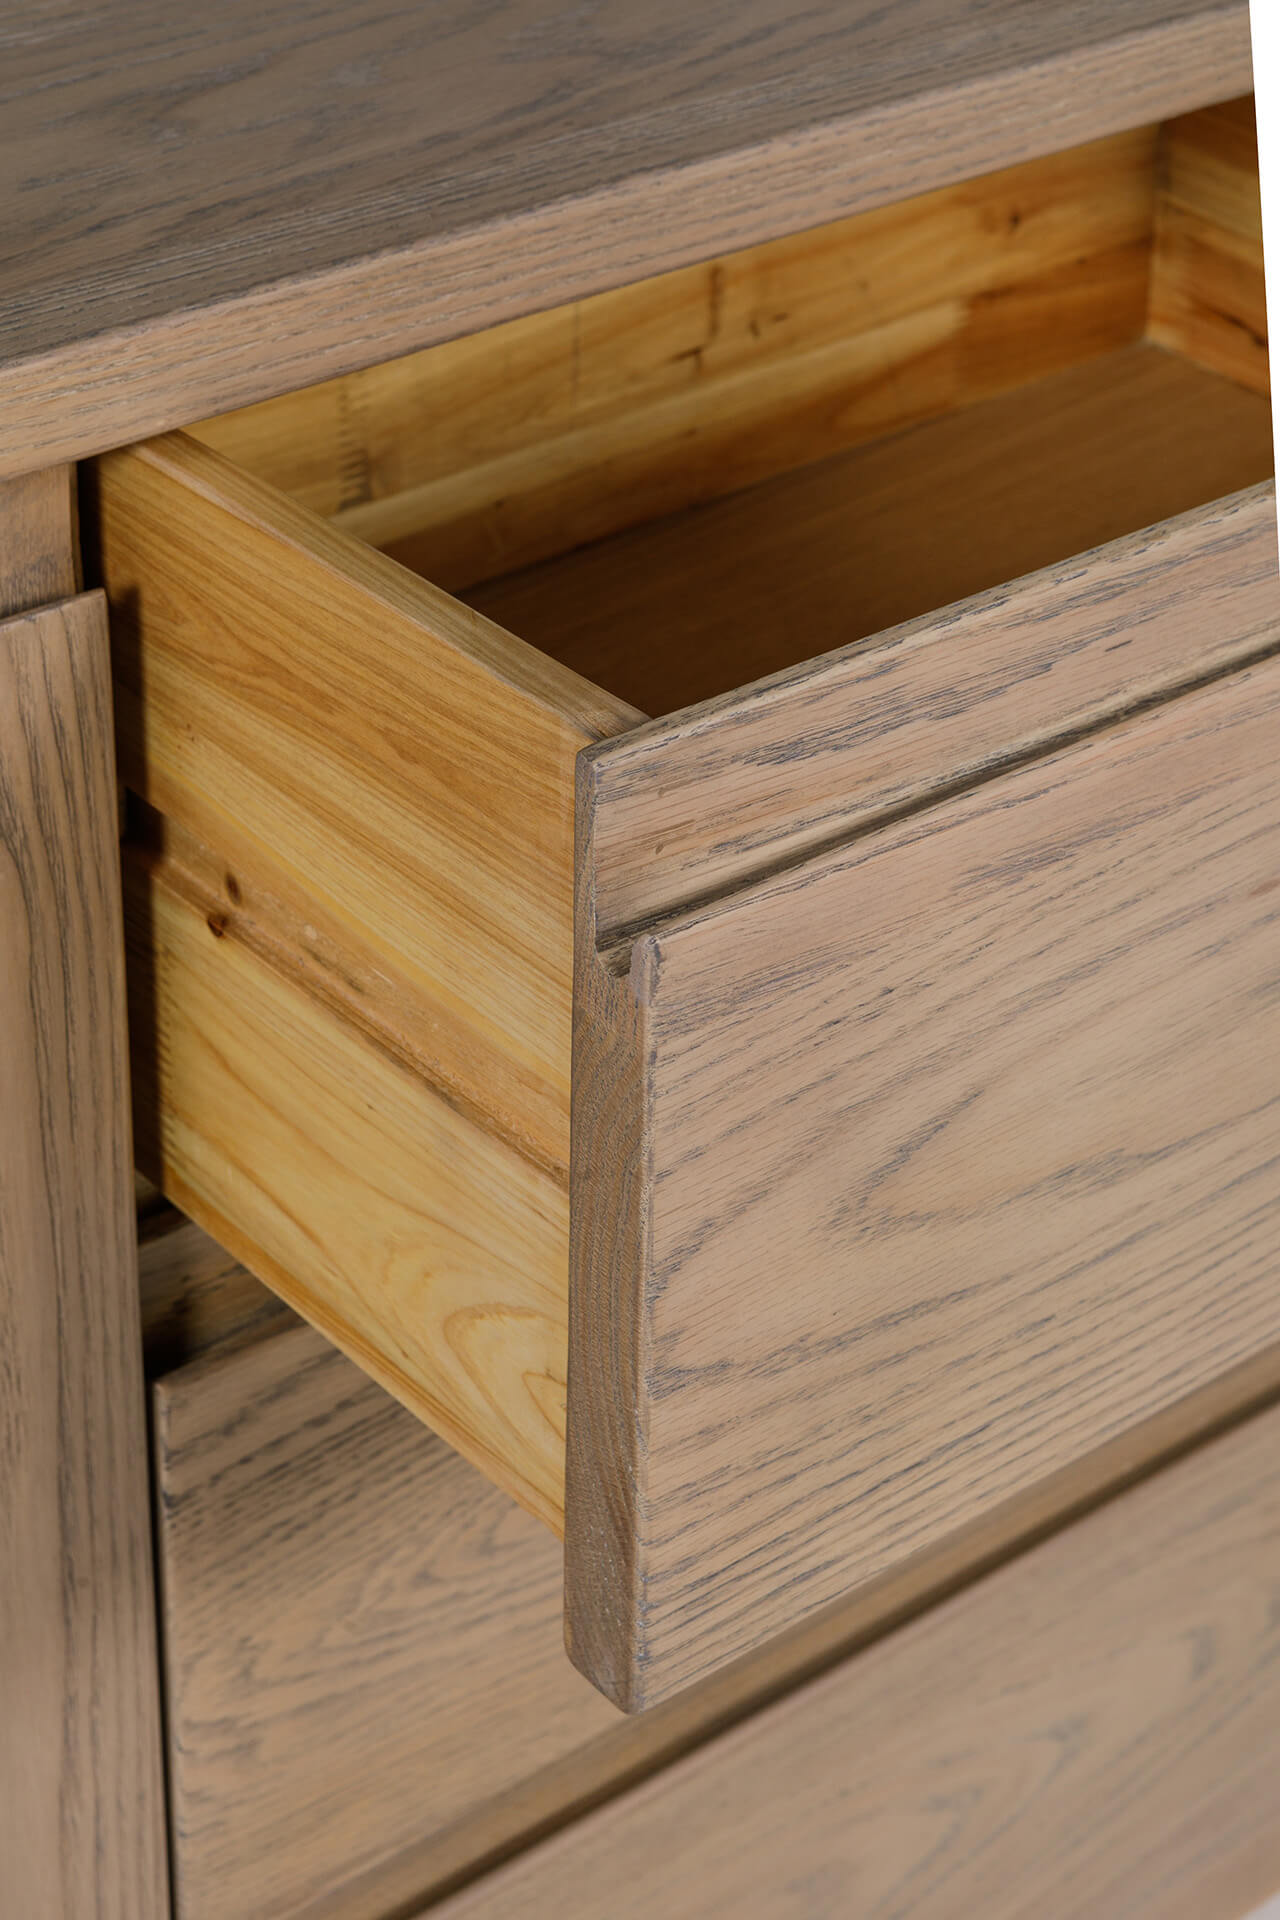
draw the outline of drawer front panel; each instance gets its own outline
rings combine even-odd
[[[922,617],[668,720],[654,722],[582,755],[585,909],[596,944],[605,949],[645,921],[726,891],[910,807],[1232,664],[1243,664],[1280,641],[1274,486],[1266,482]]]
[[[156,1385],[156,1438],[178,1912],[182,1920],[274,1920],[320,1909],[373,1920],[556,1806],[554,1781],[520,1813],[501,1800],[592,1739],[627,1726],[562,1656],[560,1551],[553,1538],[393,1402],[309,1327],[270,1337],[247,1352],[191,1364]]]
[[[641,935],[620,974],[600,963],[582,1009],[581,1182],[571,1329],[567,1575],[571,1646],[584,1668],[628,1705],[647,1704],[825,1602],[862,1585],[1279,1340],[1280,896],[1280,661],[1229,677]]]
[[[1280,1885],[1280,1418],[1274,1408],[1183,1459],[629,1795],[581,1821],[434,1912],[442,1920],[646,1920],[655,1913],[709,1920],[838,1920],[890,1913],[903,1919],[1076,1920],[1222,1920],[1254,1910]]]

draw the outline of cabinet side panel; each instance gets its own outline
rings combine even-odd
[[[157,1654],[152,1582],[124,1003],[123,960],[105,605],[89,594],[0,625],[0,1015],[4,1094],[0,1135],[0,1910],[58,1920],[160,1920],[168,1914]]]

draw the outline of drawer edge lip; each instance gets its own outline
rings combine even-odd
[[[582,750],[577,767],[578,862],[590,872],[584,895],[597,950],[615,972],[626,970],[627,951],[639,936],[822,855],[904,816],[1264,658],[1280,644],[1280,601],[1275,594],[1275,482],[1266,481]],[[896,684],[977,716],[971,739],[938,753],[928,739],[906,743],[909,771],[889,779],[866,767],[867,751],[894,721],[884,694]],[[1218,610],[1229,599],[1238,607],[1234,630],[1216,644],[1152,645],[1148,661],[1136,672],[1115,639],[1119,627],[1172,627],[1207,596]],[[988,728],[981,711],[1002,650],[1016,707]],[[930,657],[938,643],[949,649],[989,646],[992,665],[964,681],[949,676],[949,655]],[[1077,658],[1081,693],[1064,700],[1054,684],[1055,648]],[[1043,652],[1030,666],[1018,647],[1018,629],[1041,631]],[[816,801],[803,792],[811,777]]]

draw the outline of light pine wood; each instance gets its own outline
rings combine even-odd
[[[890,12],[871,0],[715,0],[697,11],[605,0],[585,31],[578,14],[518,0],[482,10],[451,0],[425,30],[417,7],[354,5],[337,18],[313,2],[272,14],[236,0],[194,23],[139,6],[74,21],[43,0],[7,54],[3,149],[15,184],[2,260],[7,300],[0,326],[0,473],[65,461],[591,293],[1200,106],[1247,89],[1251,74],[1246,0],[1080,0],[1050,8],[1015,0],[905,0]]]
[[[65,466],[46,469],[7,483],[0,481],[0,619],[77,595],[81,585],[74,469]]]
[[[992,1919],[1229,1920],[1259,1904],[1280,1880],[1280,1640],[1276,1548],[1280,1533],[1280,1413],[1273,1408],[1115,1500],[857,1657],[436,1909],[441,1920],[638,1920],[656,1914],[711,1920],[798,1920],[882,1913],[918,1920]]]
[[[1163,129],[1148,331],[1153,340],[1262,394],[1270,392],[1256,130],[1252,97],[1181,117]]]
[[[211,874],[229,938],[270,942],[275,967],[306,978],[347,1016],[550,1166],[566,1162],[568,990],[571,963],[572,763],[578,748],[634,722],[632,711],[182,435],[99,461],[93,529],[95,561],[111,602],[122,768],[129,786],[179,827],[203,839],[222,864]]]
[[[629,710],[194,443],[178,437],[101,461],[96,477],[95,556],[112,603],[122,768],[127,782],[161,813],[156,854],[131,886],[132,995],[139,1159],[183,1209],[553,1525],[562,1510],[572,872],[572,762],[579,746],[633,719]]]
[[[583,972],[577,1064],[565,1586],[570,1648],[581,1667],[628,1708],[656,1701],[1115,1435],[1280,1338],[1273,1256],[1280,1200],[1273,1136],[1280,1091],[1280,1008],[1271,989],[1279,931],[1280,783],[1272,747],[1280,720],[1280,664],[1270,660],[659,925]]]
[[[469,604],[653,715],[669,713],[903,622],[1266,478],[1274,469],[1270,419],[1265,400],[1152,347],[1139,345],[1091,359],[1088,337],[1076,342],[1084,363],[1001,396],[769,481],[715,503],[626,533],[467,593]]]
[[[105,607],[94,593],[0,624],[0,1022],[3,1028],[3,1107],[0,1119],[0,1879],[0,1911],[47,1920],[160,1920],[167,1912],[158,1674],[152,1587],[128,1109],[128,1073]]]
[[[1158,131],[1143,128],[593,297],[203,423],[192,430],[203,442],[452,591],[868,440],[1140,337],[1145,323]]]
[[[562,1527],[568,1211],[564,1181],[492,1132],[300,980],[273,966],[248,940],[218,926],[219,908],[181,866],[127,851],[125,873],[136,1127],[140,1150],[173,1200],[419,1416],[557,1531]]]
[[[186,1366],[156,1383],[155,1422],[178,1920],[386,1920],[681,1753],[1008,1553],[1017,1542],[1192,1433],[1280,1384],[1280,1346],[1105,1452],[1073,1464],[1053,1488],[1002,1507],[860,1594],[645,1715],[622,1719],[568,1665],[562,1648],[560,1552],[548,1534],[307,1328]]]

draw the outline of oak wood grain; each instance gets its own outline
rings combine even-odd
[[[645,1715],[622,1719],[567,1664],[562,1645],[560,1552],[549,1535],[308,1328],[262,1339],[248,1356],[223,1349],[158,1381],[155,1392],[160,1548],[164,1578],[176,1879],[180,1920],[387,1920],[652,1771],[926,1605],[1161,1454],[1280,1385],[1280,1345],[1096,1455],[1074,1462],[1056,1484],[1004,1505],[853,1597]]]
[[[665,922],[599,962],[595,998],[584,997],[576,1106],[566,1553],[566,1612],[574,1659],[628,1707],[658,1699],[1170,1402],[1280,1337],[1272,1258],[1280,1193],[1272,1136],[1280,1098],[1280,1004],[1274,992],[1280,790],[1272,747],[1280,714],[1280,665],[1272,659]]]
[[[450,591],[755,482],[1140,337],[1145,324],[1158,130],[1145,127],[531,316],[200,424],[194,436]]]
[[[1268,408],[1262,398],[1150,346],[1136,345],[1095,359],[1052,292],[1045,295],[1084,363],[691,511],[628,532],[467,593],[468,604],[652,715],[665,714],[710,698],[1267,478],[1274,463]]]
[[[1256,127],[1251,97],[1178,118],[1162,130],[1148,332],[1154,340],[1263,394],[1270,392]]]
[[[0,483],[0,619],[79,594],[81,583],[74,469],[63,466],[28,474],[19,479]]]
[[[0,1128],[0,1861],[0,1910],[58,1920],[159,1920],[168,1913],[159,1706],[140,1352],[109,669],[104,603],[94,593],[0,624],[0,993],[4,1097]]]
[[[0,473],[51,465],[605,288],[1240,93],[1251,83],[1245,0],[1083,0],[1048,8],[1014,0],[912,0],[889,11],[870,0],[717,0],[693,14],[667,0],[610,0],[591,11],[512,0],[479,10],[458,0],[443,8],[238,0],[198,16],[170,16],[143,0],[98,13],[45,1],[5,43],[3,147],[12,188],[1,268],[7,296],[0,336]]]
[[[1275,489],[1267,483],[885,632],[584,752],[580,774],[595,879],[586,907],[593,938],[602,948],[651,916],[724,890],[921,801],[931,791],[966,781],[1204,674],[1253,656],[1280,639],[1280,593],[1274,570]]]
[[[380,1919],[391,1907],[384,1880],[362,1897],[360,1885],[410,1845],[418,1850],[416,1894],[467,1845],[450,1829],[471,1822],[499,1796],[618,1723],[610,1707],[567,1664],[560,1644],[560,1548],[541,1525],[517,1509],[313,1331],[305,1327],[168,1375],[155,1388],[176,1894],[179,1920],[284,1920],[329,1902]]]
[[[834,1920],[853,1914],[892,1913],[906,1920],[953,1920],[957,1914],[1065,1920],[1102,1913],[1114,1920],[1227,1920],[1258,1905],[1280,1880],[1280,1413],[1274,1408],[1130,1491],[752,1720],[432,1911],[445,1920],[639,1919],[659,1912],[680,1920]]]

